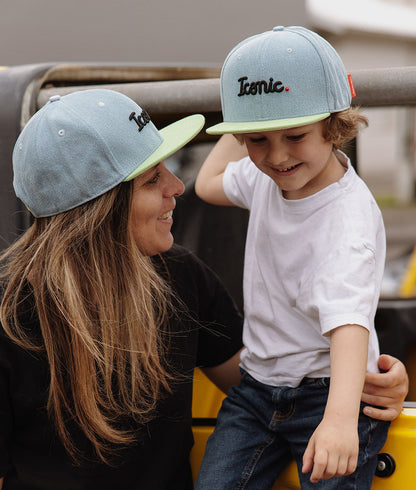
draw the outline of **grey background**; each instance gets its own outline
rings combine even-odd
[[[0,65],[12,65],[50,61],[121,62],[152,62],[221,63],[234,44],[250,35],[267,30],[276,25],[308,24],[305,4],[303,0],[107,0],[0,0]]]

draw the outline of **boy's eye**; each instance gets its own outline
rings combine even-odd
[[[287,136],[287,139],[292,142],[295,142],[300,141],[305,137],[306,133],[301,133],[303,134],[295,135],[291,135]]]
[[[258,136],[260,137],[249,137],[248,140],[253,144],[260,144],[265,142],[266,141],[266,137],[262,136]]]

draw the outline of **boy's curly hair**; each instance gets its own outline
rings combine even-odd
[[[334,144],[334,149],[340,149],[344,147],[352,140],[356,137],[361,126],[368,127],[368,119],[359,112],[359,108],[350,108],[339,112],[333,113],[323,121],[324,126],[324,131],[323,135],[326,141],[330,141]]]

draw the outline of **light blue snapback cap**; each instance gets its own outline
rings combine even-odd
[[[83,91],[77,91],[64,96],[54,95],[26,124],[16,142],[13,153],[14,188],[17,196],[21,199],[35,217],[51,216],[71,209],[103,194],[120,183],[132,179],[174,153],[200,132],[206,119],[201,115],[197,114],[186,117],[160,130],[155,127],[147,113],[130,98],[116,91],[103,89],[91,89]]]
[[[313,123],[326,118],[332,113],[341,111],[350,107],[353,87],[351,78],[347,75],[343,63],[335,50],[327,41],[317,34],[305,28],[297,26],[284,27],[278,26],[269,31],[247,38],[234,47],[228,55],[223,65],[221,73],[221,101],[224,121],[207,129],[208,134],[239,133],[274,130],[300,126]]]

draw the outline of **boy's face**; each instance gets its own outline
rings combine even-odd
[[[333,153],[333,143],[325,140],[323,136],[323,121],[295,128],[243,134],[246,145],[251,159],[259,169],[270,177],[282,191],[283,195],[286,199],[301,199],[314,194],[330,184],[337,181],[344,175],[345,171]]]

